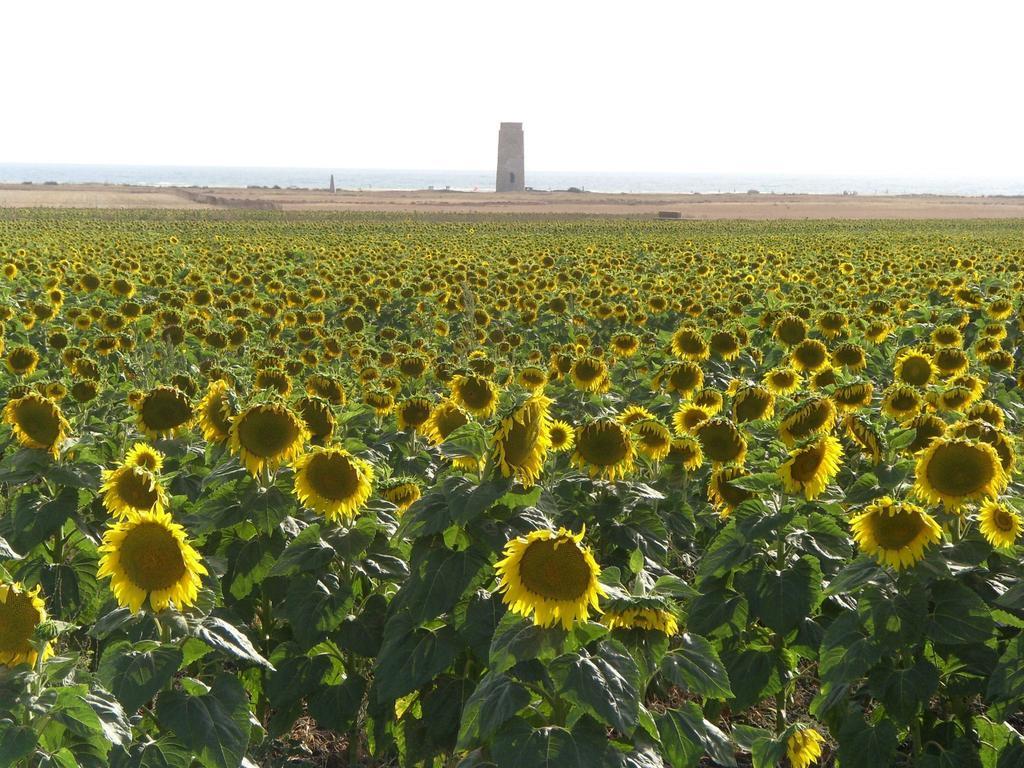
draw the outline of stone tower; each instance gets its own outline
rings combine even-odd
[[[496,181],[496,192],[520,192],[525,191],[524,171],[524,143],[522,123],[502,122],[499,129]]]

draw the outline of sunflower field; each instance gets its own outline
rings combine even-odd
[[[717,223],[505,218],[421,219],[373,215],[6,211],[0,226],[0,767],[457,766],[461,768],[684,768],[691,766],[1018,768],[1024,764],[1024,513],[1018,445],[1024,424],[1024,228],[1007,222]]]

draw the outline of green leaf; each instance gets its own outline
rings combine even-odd
[[[13,725],[9,720],[0,724],[0,765],[13,766],[33,752],[37,743],[37,735],[32,728]]]
[[[4,538],[0,537],[0,560],[13,559],[18,559],[22,556],[13,550]]]
[[[302,572],[322,572],[335,556],[335,550],[321,538],[321,530],[319,524],[313,523],[306,528],[288,544],[284,551],[270,570],[268,576],[289,576]]]
[[[844,768],[876,768],[893,765],[893,760],[899,741],[895,726],[887,719],[874,724],[866,723],[858,708],[852,708],[845,718],[837,734],[839,760]]]
[[[192,696],[182,691],[166,691],[158,698],[156,711],[159,722],[168,729],[187,747],[193,751],[206,768],[238,768],[245,755],[249,738],[249,702],[241,683],[230,674],[222,674],[216,678],[208,695]]]
[[[709,578],[721,576],[739,569],[753,555],[753,548],[746,538],[734,525],[730,524],[719,533],[702,559],[698,568],[698,583],[702,582]]]
[[[696,702],[689,701],[684,703],[679,709],[670,709],[655,717],[665,754],[673,768],[686,768],[697,764],[704,753],[712,758],[716,764],[730,768],[736,768],[737,764],[733,746],[728,737],[712,723],[706,720],[700,707]]]
[[[511,612],[507,612],[502,618],[495,630],[490,649],[489,664],[492,672],[504,672],[519,662],[539,658],[553,659],[560,651],[566,639],[566,632],[559,627],[545,628],[539,627]]]
[[[188,768],[192,763],[192,752],[174,739],[169,737],[163,737],[158,740],[134,747],[130,756],[122,761],[114,763],[113,768]]]
[[[319,576],[308,574],[293,578],[290,582],[283,608],[284,615],[288,618],[295,638],[306,648],[312,647],[328,633],[338,628],[347,615],[347,608],[351,595],[350,587],[343,585],[336,574],[326,573]]]
[[[122,704],[126,711],[133,713],[156,695],[178,670],[183,660],[183,654],[179,648],[150,641],[133,644],[125,641],[120,641],[109,646],[104,653],[98,668],[98,677]]]
[[[981,598],[969,588],[955,581],[942,581],[931,584],[931,592],[935,607],[928,629],[929,639],[938,644],[969,644],[986,642],[992,634],[994,624],[989,609]]]
[[[1010,641],[990,676],[987,692],[988,700],[995,703],[1007,703],[1018,704],[1024,697],[1024,634],[1018,634],[1014,639]]]
[[[702,636],[684,632],[680,637],[681,645],[666,656],[662,663],[662,671],[673,683],[699,696],[723,701],[733,697],[728,674],[713,646]]]
[[[853,593],[866,584],[884,576],[884,571],[873,558],[861,556],[844,566],[831,581],[825,591],[825,596],[832,596]]]
[[[503,674],[489,673],[482,679],[468,699],[463,709],[457,745],[457,750],[467,750],[487,743],[493,733],[518,712],[530,703],[532,697],[528,689],[520,683]]]
[[[0,532],[15,550],[26,553],[61,529],[64,523],[77,512],[79,500],[78,489],[65,487],[53,498],[47,498],[30,491],[16,496],[7,516],[0,518]]]
[[[690,603],[686,626],[703,635],[733,636],[746,629],[749,608],[747,600],[741,595],[717,583],[713,588],[706,586],[702,593]]]
[[[414,548],[410,576],[395,596],[391,606],[393,611],[407,610],[414,621],[420,623],[437,618],[461,601],[466,590],[487,563],[487,555],[475,546],[461,551],[454,551],[430,539],[421,539]]]
[[[778,472],[763,472],[743,476],[729,481],[729,484],[751,492],[765,492],[777,488],[781,488],[781,480]]]
[[[235,627],[226,621],[214,616],[207,616],[195,629],[195,637],[199,639],[216,649],[222,651],[235,658],[264,667],[268,669],[273,669],[269,662],[258,652],[248,637]]]
[[[735,711],[743,710],[778,692],[781,688],[775,651],[768,645],[750,645],[738,653],[724,659],[734,697],[729,706]]]
[[[358,675],[351,675],[340,685],[321,686],[308,700],[308,709],[321,728],[341,732],[350,728],[361,706],[366,687],[366,681]]]
[[[640,700],[640,674],[635,662],[621,643],[613,640],[607,640],[601,643],[595,655],[584,652],[561,656],[550,665],[550,673],[560,684],[560,690],[566,698],[600,721],[624,733],[631,733],[638,723]]]
[[[593,768],[602,764],[606,743],[602,735],[593,732],[576,729],[572,732],[563,728],[551,726],[535,730],[520,744],[516,744],[512,749],[502,749],[500,742],[491,751],[497,758],[499,768]]]
[[[882,666],[870,676],[869,681],[872,692],[884,705],[888,714],[899,724],[909,725],[916,716],[919,709],[925,706],[938,687],[939,679],[938,670],[930,662],[922,659],[909,669],[890,669]]]
[[[746,595],[752,613],[773,631],[784,635],[796,629],[802,621],[810,616],[821,600],[822,574],[817,560],[806,554],[783,571],[771,570],[761,565],[736,577],[738,588]]]
[[[385,638],[374,668],[374,686],[379,700],[395,700],[414,691],[448,667],[463,648],[456,631],[448,626],[432,629],[413,626],[402,613],[389,622],[385,630]]]

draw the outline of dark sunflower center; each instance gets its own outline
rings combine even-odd
[[[608,425],[594,425],[586,428],[580,436],[578,447],[580,454],[587,463],[598,466],[613,466],[626,458],[628,451],[628,438],[619,430]]]
[[[523,583],[530,592],[552,600],[576,601],[585,595],[589,587],[592,574],[580,548],[572,539],[563,538],[550,540],[540,540],[530,543],[520,561],[519,572]]]
[[[470,408],[479,409],[488,407],[493,402],[493,394],[491,390],[487,385],[486,380],[478,378],[471,378],[463,381],[459,391],[460,397]]]
[[[704,453],[714,461],[724,463],[734,460],[740,453],[742,449],[742,444],[739,436],[733,428],[727,423],[709,424],[702,426],[698,434]]]
[[[762,417],[771,403],[771,399],[768,393],[757,390],[748,390],[741,399],[738,399],[735,410],[735,415],[737,420],[742,422],[755,420]]]
[[[993,479],[994,471],[990,457],[977,446],[954,443],[938,447],[928,462],[926,469],[927,480],[933,488],[947,496],[962,497],[976,492]]]
[[[14,415],[19,428],[35,442],[44,445],[52,445],[60,435],[60,423],[54,410],[54,406],[41,400],[27,399],[20,402],[15,408]]]
[[[669,445],[671,438],[669,434],[666,430],[660,428],[656,425],[645,425],[640,427],[638,431],[641,442],[646,446],[653,449],[662,449]]]
[[[35,353],[27,349],[14,349],[8,357],[8,361],[12,369],[16,372],[23,372],[34,366],[37,361]]]
[[[925,526],[918,512],[909,512],[905,510],[899,510],[890,515],[887,510],[874,515],[871,521],[871,529],[875,539],[883,549],[892,550],[897,550],[909,544],[917,537]]]
[[[991,518],[992,523],[1002,532],[1011,532],[1015,530],[1015,519],[1005,510],[999,507],[994,513]]]
[[[797,360],[806,367],[811,368],[816,368],[824,364],[826,355],[826,350],[823,344],[810,342],[803,342],[796,348],[794,353]]]
[[[689,332],[676,335],[676,343],[679,349],[688,354],[698,354],[703,353],[705,346],[703,340],[698,336],[692,333]]]
[[[192,409],[184,396],[177,392],[155,391],[144,397],[141,408],[141,414],[146,427],[158,431],[165,431],[175,429],[188,421],[192,415]]]
[[[672,388],[678,391],[685,392],[696,387],[698,380],[698,374],[694,369],[687,367],[679,367],[675,369],[670,377],[669,382]]]
[[[410,426],[417,427],[423,424],[429,418],[430,412],[430,404],[426,402],[413,401],[405,405],[402,412],[405,423]]]
[[[148,510],[152,508],[159,498],[158,490],[151,475],[145,470],[139,468],[132,471],[124,471],[119,474],[116,486],[118,496],[130,506],[136,509]]]
[[[223,396],[218,396],[210,401],[207,407],[206,414],[207,419],[215,428],[219,432],[224,435],[229,433],[231,422],[231,415],[229,406]]]
[[[918,399],[915,392],[898,392],[890,401],[891,407],[898,411],[907,411],[915,408],[918,404]]]
[[[358,491],[360,478],[355,466],[347,456],[337,454],[319,453],[312,458],[306,468],[306,475],[312,489],[320,496],[335,501],[342,501],[348,499]]]
[[[917,386],[926,384],[932,376],[932,370],[928,360],[921,357],[910,357],[905,359],[901,368],[901,376],[902,380],[909,384]]]
[[[735,474],[727,478],[723,477],[719,482],[718,487],[718,491],[719,495],[729,507],[734,507],[738,506],[748,499],[753,498],[754,494],[737,486],[732,485],[730,480],[737,479],[744,476],[744,474]]]
[[[301,406],[300,413],[305,423],[313,438],[320,439],[330,435],[333,431],[334,426],[330,412],[327,408],[314,401],[307,401]]]
[[[170,531],[158,523],[143,523],[129,530],[120,546],[119,555],[120,565],[134,585],[147,592],[168,589],[181,579],[187,571],[179,543]]]
[[[540,419],[533,414],[526,414],[522,422],[513,420],[511,427],[503,439],[503,447],[506,462],[513,466],[523,466],[536,451],[540,432]]]
[[[449,408],[441,411],[436,417],[436,427],[442,439],[446,438],[451,433],[468,422],[468,419],[464,413],[454,408]]]
[[[795,457],[791,470],[792,477],[799,482],[804,483],[810,482],[815,477],[823,462],[825,457],[825,451],[823,446],[814,445],[804,449]]]
[[[567,441],[569,436],[566,430],[557,426],[551,428],[550,435],[551,447],[558,448],[564,445]]]
[[[38,611],[32,604],[31,598],[26,594],[16,594],[10,590],[5,603],[0,603],[0,653],[21,653],[30,650],[29,642],[39,622],[40,616]]]
[[[603,368],[598,361],[587,359],[582,359],[576,363],[574,370],[574,376],[581,381],[586,382],[591,382],[603,374]]]
[[[287,413],[269,409],[261,409],[248,412],[243,415],[238,425],[238,437],[243,448],[261,458],[273,458],[286,452],[297,440],[299,433],[298,427]]]

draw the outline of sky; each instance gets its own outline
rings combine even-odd
[[[1024,2],[860,1],[856,3],[809,2],[529,0],[272,2],[220,0],[151,0],[147,2],[33,0],[0,3],[0,162],[201,165],[479,170],[493,167],[499,121],[524,122],[527,170],[901,175],[928,177],[1008,177],[1024,175],[1024,67],[1019,57]]]

